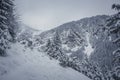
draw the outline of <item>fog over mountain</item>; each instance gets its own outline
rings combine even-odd
[[[111,10],[111,5],[114,3],[120,3],[120,1],[118,0],[15,0],[16,8],[17,8],[17,12],[20,16],[20,17],[23,22],[24,23],[33,28],[41,30],[48,30],[56,27],[64,23],[72,21],[81,19],[87,17],[96,16],[94,15],[99,15],[103,14],[110,15],[114,13],[114,10]]]

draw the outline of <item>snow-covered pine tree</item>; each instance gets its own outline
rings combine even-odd
[[[13,12],[14,11],[13,6],[14,8],[13,0],[0,0],[0,54],[1,56],[5,56],[6,55],[5,48],[6,50],[9,46],[9,43],[11,40],[12,42],[15,36],[14,30],[15,26],[14,20],[15,22],[15,20]]]
[[[51,39],[48,39],[46,45],[45,46],[45,50],[44,50],[50,57],[51,55],[52,54],[54,45]]]
[[[47,41],[45,52],[47,52],[48,55],[54,58],[59,60],[61,57],[62,59],[63,53],[61,49],[62,49],[61,46],[61,41],[58,33],[56,31],[56,33],[53,38]]]
[[[110,18],[107,22],[107,27],[112,39],[113,43],[115,43],[118,47],[113,53],[113,58],[114,56],[113,62],[112,77],[114,80],[120,80],[120,4],[113,4],[112,7],[113,10],[114,8],[117,12],[117,13],[110,17]]]
[[[76,45],[80,46],[83,45],[84,41],[84,39],[82,37],[81,33],[76,31],[77,30],[75,30],[71,28],[69,31],[69,36],[68,34],[67,38],[68,36],[66,44],[70,47],[72,47],[72,48],[76,46]]]

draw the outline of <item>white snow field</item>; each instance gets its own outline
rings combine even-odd
[[[14,43],[16,44],[12,44],[11,49],[7,50],[9,55],[6,57],[0,57],[0,80],[91,80],[82,74],[70,68],[64,68],[59,65],[59,62],[53,59],[51,61],[48,56],[41,52],[39,52],[36,50],[31,50],[27,48],[26,49],[23,47],[24,46],[18,43]]]

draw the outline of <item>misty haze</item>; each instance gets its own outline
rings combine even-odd
[[[0,0],[0,80],[120,80],[120,0]]]

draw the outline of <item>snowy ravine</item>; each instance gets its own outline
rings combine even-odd
[[[89,58],[90,54],[95,50],[91,47],[93,46],[90,44],[90,39],[89,41],[90,35],[90,33],[86,32],[87,45],[85,48],[85,51],[84,51],[88,56]]]
[[[36,50],[31,50],[27,48],[26,49],[23,47],[24,46],[18,43],[14,43],[16,44],[12,44],[11,49],[8,50],[8,54],[10,54],[6,57],[0,57],[0,80],[91,80],[82,74],[70,68],[64,68],[59,65],[59,62],[53,59],[51,61],[48,56],[41,52],[39,52]]]

